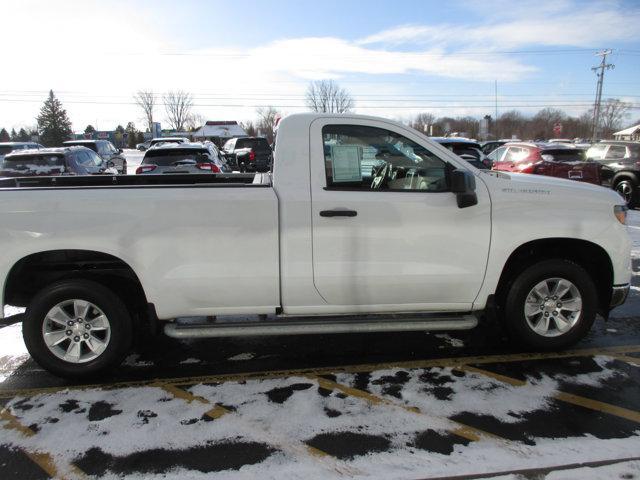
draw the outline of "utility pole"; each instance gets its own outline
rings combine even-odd
[[[606,64],[606,57],[612,53],[612,49],[607,49],[596,53],[596,56],[602,56],[601,64],[590,69],[596,73],[598,80],[597,84],[596,97],[594,107],[593,127],[592,134],[592,141],[595,142],[598,138],[600,114],[602,94],[604,75],[605,70],[612,69],[616,66],[612,64]]]
[[[498,138],[498,101],[497,78],[494,82],[495,103],[495,118],[494,122],[495,128],[495,135],[497,140]]]

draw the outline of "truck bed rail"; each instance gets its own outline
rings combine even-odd
[[[209,186],[240,187],[264,187],[269,185],[261,174],[247,174],[234,173],[230,174],[176,174],[154,175],[99,175],[77,176],[44,176],[0,178],[0,189],[33,188],[68,188],[79,187],[83,188],[106,187],[136,187]]]

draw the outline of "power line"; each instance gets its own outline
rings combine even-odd
[[[471,105],[451,103],[446,105],[357,105],[356,109],[436,109],[459,108],[493,108],[494,104]],[[308,105],[298,104],[281,105],[263,104],[229,104],[215,103],[199,104],[195,103],[194,107],[250,108],[271,106],[277,108],[308,108]],[[562,104],[545,102],[534,104],[506,104],[502,107],[515,108],[533,108],[556,107],[592,107],[591,103],[564,103]],[[134,102],[114,102],[92,101],[67,101],[64,103],[73,104],[112,105],[138,105]],[[0,102],[25,103],[42,103],[38,100],[16,99],[0,99]],[[640,108],[640,103],[635,104],[628,104],[629,108]],[[164,103],[158,103],[157,106],[164,106]]]

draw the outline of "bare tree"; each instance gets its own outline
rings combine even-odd
[[[185,127],[190,131],[194,131],[201,127],[205,123],[205,119],[201,114],[197,113],[191,113],[188,117],[185,123]]]
[[[410,126],[415,129],[425,134],[429,134],[429,127],[435,123],[435,116],[431,113],[418,113],[415,118],[411,121]]]
[[[153,131],[153,127],[154,115],[153,115],[155,104],[155,97],[153,91],[141,90],[134,95],[134,100],[138,106],[142,109],[149,131]]]
[[[270,145],[273,141],[274,135],[274,130],[276,122],[276,118],[279,116],[279,112],[273,107],[269,106],[270,107],[261,107],[256,109],[256,114],[258,115],[258,119],[256,123],[256,127],[259,132],[266,137]]]
[[[193,98],[191,94],[182,90],[168,91],[163,97],[163,101],[168,122],[171,128],[177,131],[183,131],[190,116],[193,105]]]
[[[257,131],[253,121],[250,120],[245,122],[240,122],[240,125],[247,134],[247,135],[251,136],[255,136],[257,135]]]
[[[604,138],[612,135],[612,133],[621,128],[623,120],[629,116],[630,105],[628,103],[615,99],[609,98],[602,103],[600,114],[600,123],[601,133]]]
[[[321,80],[310,83],[307,89],[306,96],[306,104],[312,111],[326,113],[342,113],[349,112],[354,106],[354,101],[349,93],[332,80]]]
[[[495,130],[498,138],[510,138],[514,135],[518,138],[522,138],[524,134],[524,128],[527,123],[527,119],[518,111],[513,110],[502,113],[497,120],[497,125]]]

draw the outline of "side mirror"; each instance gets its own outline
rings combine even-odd
[[[469,207],[478,204],[477,196],[475,192],[476,184],[474,175],[467,171],[456,169],[451,172],[451,191],[456,194],[458,207],[463,208]]]
[[[118,148],[118,153],[121,153],[119,154],[123,153],[123,149],[122,148]]]

